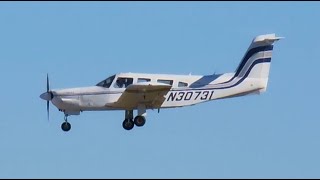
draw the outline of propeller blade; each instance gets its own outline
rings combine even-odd
[[[47,75],[47,91],[48,93],[50,89],[49,88],[49,81],[48,72]]]
[[[53,95],[51,91],[50,92],[49,81],[48,72],[47,74],[47,93],[51,94],[50,95],[50,101],[53,97]],[[49,109],[50,103],[48,99],[47,102],[47,116],[49,122]]]
[[[47,101],[47,116],[49,122],[49,101]]]

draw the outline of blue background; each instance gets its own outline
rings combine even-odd
[[[320,169],[319,69],[320,63],[319,58],[320,6],[319,2],[0,2],[0,80],[1,84],[0,161],[0,178],[7,178],[320,178]],[[189,107],[170,109],[148,111],[147,121],[144,127],[126,131],[121,126],[124,116],[124,111],[84,112],[79,116],[68,117],[73,127],[67,134],[60,127],[64,116],[51,103],[49,123],[46,112],[46,102],[40,99],[39,95],[46,91],[46,73],[49,73],[51,88],[64,88],[88,86],[94,85],[109,76],[119,72],[163,73],[178,74],[206,74],[230,72],[234,71],[253,38],[257,35],[273,33],[286,38],[275,44],[267,93],[259,95],[213,101]]]

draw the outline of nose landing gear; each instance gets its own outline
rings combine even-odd
[[[65,115],[64,118],[65,122],[63,122],[61,126],[62,130],[66,132],[70,130],[71,129],[71,125],[67,120],[67,116],[69,115]]]

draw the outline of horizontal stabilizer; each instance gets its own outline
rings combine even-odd
[[[254,38],[253,42],[268,42],[272,43],[279,40],[285,38],[283,37],[276,37],[276,35],[274,34],[267,34],[265,35],[260,35],[255,38]]]

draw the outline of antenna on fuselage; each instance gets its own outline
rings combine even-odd
[[[213,75],[216,75],[217,73],[217,69],[214,69],[214,71]]]

